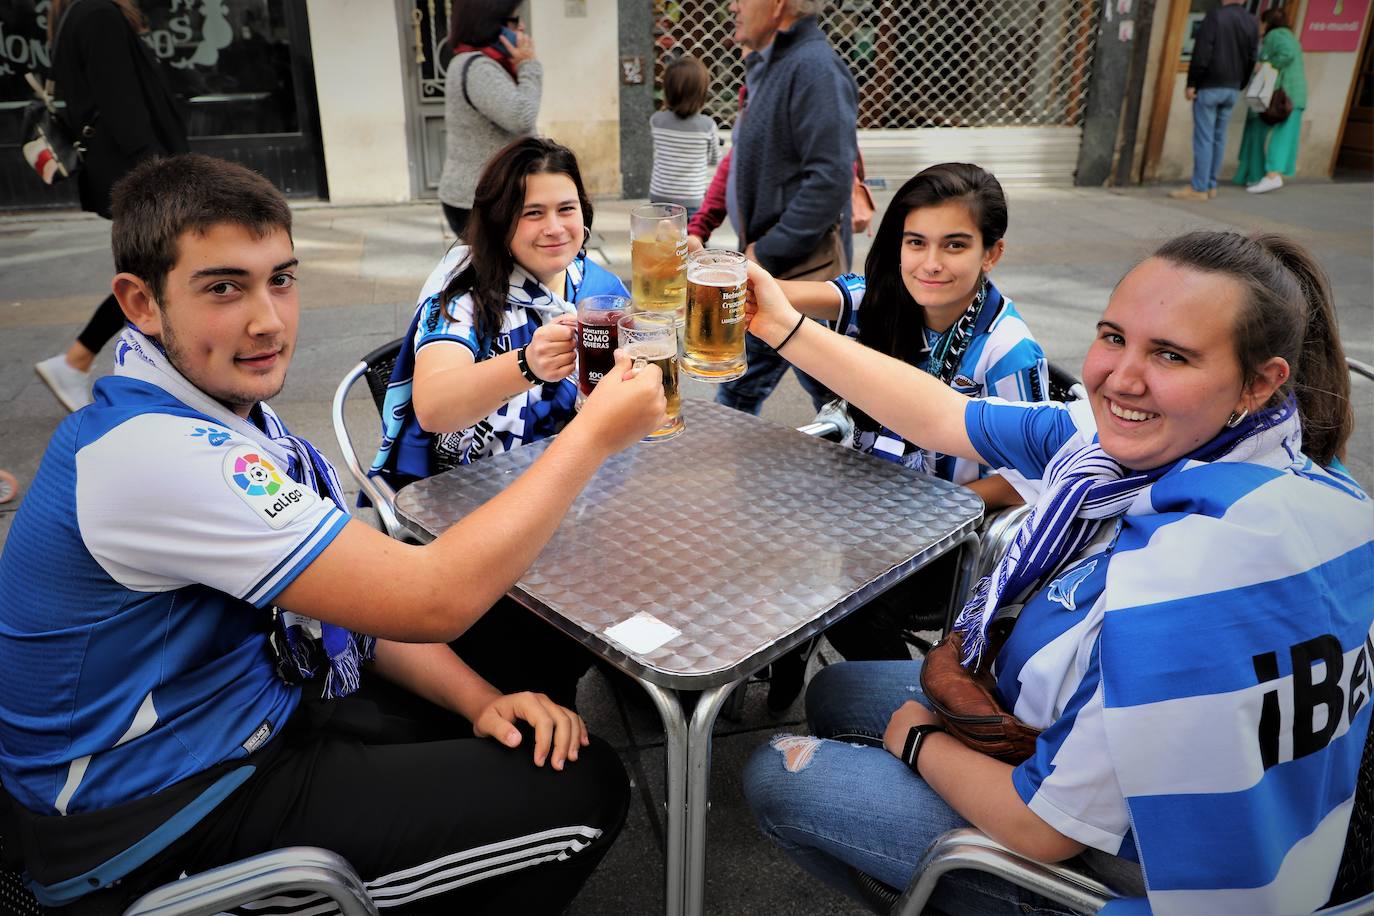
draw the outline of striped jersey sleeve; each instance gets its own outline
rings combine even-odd
[[[965,427],[974,448],[990,467],[999,469],[1010,468],[1029,479],[1038,480],[1043,477],[1050,459],[1078,430],[1070,411],[1062,405],[1054,403],[1038,404],[1010,403],[997,398],[971,399],[965,410]]]
[[[856,340],[859,332],[858,313],[866,288],[866,281],[863,275],[855,273],[847,273],[828,281],[837,287],[841,297],[841,308],[837,319],[829,324],[833,330]]]
[[[1034,402],[1048,400],[1048,364],[1043,351],[1012,302],[1006,301],[1001,312],[980,343],[980,353],[967,355],[974,358],[974,365],[968,367],[971,377],[981,380],[982,394],[1011,401]]]
[[[230,434],[206,435],[203,419],[148,412],[122,423],[77,451],[76,513],[82,539],[88,552],[113,580],[133,592],[156,593],[199,583],[261,607],[266,606],[334,540],[350,518],[331,501],[298,484],[260,447]],[[129,455],[157,455],[155,498],[143,487],[129,485]]]
[[[481,359],[484,349],[478,340],[473,319],[471,294],[466,294],[451,301],[447,308],[441,303],[440,296],[436,294],[420,305],[421,313],[412,344],[416,354],[427,345],[442,342],[457,342],[468,348],[472,353],[474,360]]]

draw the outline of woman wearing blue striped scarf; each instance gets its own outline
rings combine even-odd
[[[1014,303],[989,277],[1004,252],[1009,206],[1001,185],[991,173],[972,163],[941,163],[922,170],[899,188],[881,221],[862,274],[846,274],[829,281],[779,281],[794,307],[869,347],[924,370],[958,392],[973,397],[994,396],[1016,401],[1047,400],[1048,367],[1042,350]],[[951,552],[826,630],[832,647],[848,660],[910,659],[910,649],[901,632],[915,621],[940,621],[957,572],[957,553]],[[1011,484],[984,464],[923,449],[852,406],[847,409],[855,429],[845,442],[858,450],[964,486],[977,493],[990,511],[1023,502]],[[776,664],[768,699],[775,708],[789,705],[802,686],[799,662],[792,692],[780,697]]]
[[[750,760],[744,787],[763,829],[807,871],[858,897],[852,868],[902,888],[929,841],[949,829],[971,823],[1017,852],[1047,862],[1076,857],[1126,897],[1111,912],[1306,913],[1328,902],[1341,856],[1374,692],[1374,511],[1339,461],[1352,424],[1348,382],[1326,277],[1305,250],[1281,237],[1198,231],[1167,243],[1120,281],[1100,321],[1082,373],[1090,398],[1066,407],[967,399],[926,374],[803,321],[768,274],[752,266],[751,331],[877,420],[925,448],[1016,471],[1035,510],[992,576],[980,585],[956,623],[966,667],[990,658],[1001,707],[1041,733],[1029,758],[1014,766],[983,755],[943,732],[918,688],[920,662],[845,663],[827,668],[811,683],[806,708],[817,739],[781,737]],[[1058,912],[1057,905],[989,876],[962,871],[941,880],[931,904],[950,913]],[[986,641],[989,624],[1012,616],[1016,623],[999,654]]]
[[[501,149],[483,166],[463,243],[452,247],[427,279],[396,362],[384,401],[381,445],[369,473],[383,477],[394,489],[443,471],[554,436],[574,418],[574,358],[575,303],[589,295],[629,295],[621,281],[585,255],[593,213],[573,152],[544,137],[523,137]],[[589,668],[594,657],[505,596],[452,645],[488,681],[505,691],[531,690],[546,694],[561,706],[575,708],[577,683]]]

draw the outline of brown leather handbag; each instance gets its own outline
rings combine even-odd
[[[787,268],[779,271],[775,274],[777,279],[788,280],[827,280],[846,272],[848,268],[840,227],[838,223],[829,227],[814,250],[801,260]]]
[[[1033,755],[1040,730],[1027,725],[1000,707],[993,689],[995,682],[989,669],[1006,635],[995,641],[991,638],[980,670],[974,671],[960,665],[962,633],[950,632],[927,653],[922,667],[920,680],[923,693],[950,734],[971,748],[1001,761],[1016,765]]]
[[[1293,108],[1292,101],[1282,88],[1276,88],[1273,93],[1269,104],[1265,110],[1257,115],[1263,123],[1273,126],[1282,123],[1292,114]]]
[[[865,233],[872,234],[871,223],[876,212],[876,203],[865,181],[866,177],[862,154],[859,153],[856,160],[855,171],[855,180],[851,196],[851,227],[854,234]]]

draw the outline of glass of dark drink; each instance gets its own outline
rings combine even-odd
[[[578,390],[575,405],[579,408],[605,373],[609,372],[614,364],[614,352],[619,344],[617,322],[631,310],[631,299],[614,295],[588,296],[577,303],[577,378]]]

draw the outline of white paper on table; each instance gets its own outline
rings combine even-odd
[[[680,634],[679,630],[661,621],[649,613],[641,611],[632,617],[604,629],[604,634],[634,654],[646,654],[665,644]]]

